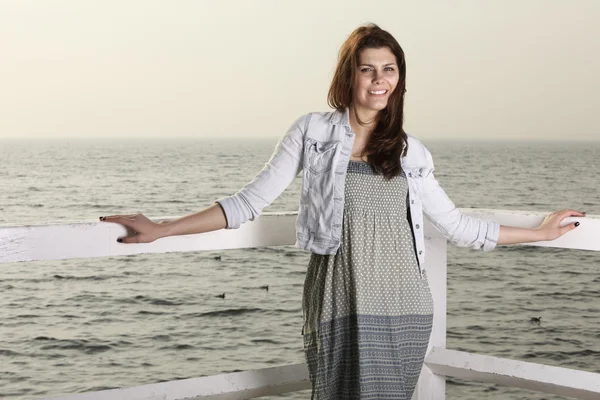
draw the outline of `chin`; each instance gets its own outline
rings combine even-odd
[[[378,111],[384,110],[387,106],[387,102],[383,103],[378,103],[370,105],[369,107],[371,110]]]

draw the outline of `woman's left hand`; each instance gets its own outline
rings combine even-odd
[[[579,226],[579,222],[575,222],[562,226],[561,223],[566,217],[585,217],[585,213],[569,209],[556,211],[546,217],[540,226],[535,229],[542,234],[543,240],[551,241],[561,236],[567,232]]]

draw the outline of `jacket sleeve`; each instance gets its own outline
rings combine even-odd
[[[232,196],[225,197],[216,201],[222,208],[227,220],[227,229],[239,228],[244,222],[254,219],[261,214],[262,209],[270,204],[287,188],[302,169],[303,149],[303,137],[310,118],[310,114],[298,118],[277,145],[270,159],[252,181],[247,184]]]
[[[423,146],[428,172],[423,178],[421,198],[424,214],[443,235],[453,244],[460,247],[466,247],[486,251],[491,251],[496,247],[499,235],[500,225],[497,221],[474,218],[460,212],[439,184],[433,174],[434,166],[432,157],[429,151]]]

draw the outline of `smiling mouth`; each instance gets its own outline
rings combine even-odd
[[[387,90],[378,90],[376,91],[368,91],[369,94],[374,95],[382,95],[387,93]]]

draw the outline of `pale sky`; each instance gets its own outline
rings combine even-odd
[[[230,137],[280,137],[298,116],[310,111],[327,111],[326,96],[340,46],[353,29],[366,22],[374,22],[393,34],[405,51],[407,63],[406,131],[422,139],[444,138],[600,140],[600,0],[454,0],[440,1],[312,0],[161,1],[149,0],[0,0],[0,138],[29,137],[111,138]]]

